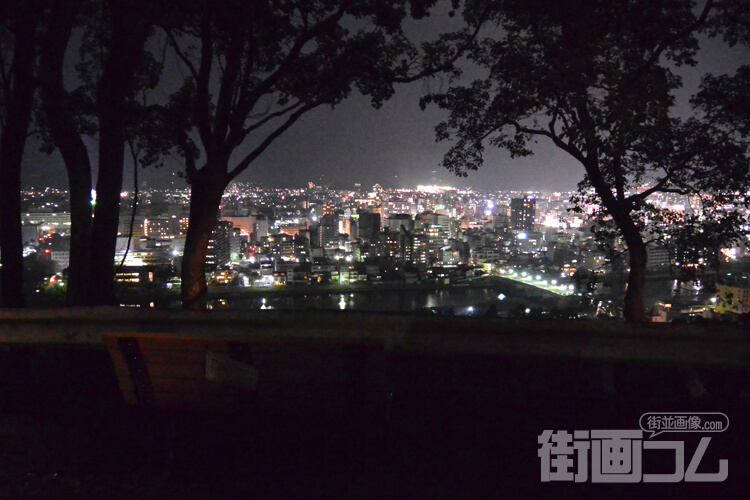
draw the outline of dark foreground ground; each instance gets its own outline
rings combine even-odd
[[[672,367],[616,366],[613,394],[603,391],[600,367],[582,362],[537,359],[439,358],[396,356],[389,375],[393,391],[391,419],[386,429],[311,421],[302,416],[286,420],[265,419],[255,413],[240,415],[149,414],[123,407],[107,351],[88,348],[48,348],[0,347],[0,496],[12,499],[288,498],[747,498],[750,491],[750,404],[747,400],[747,372],[704,371],[699,374],[710,393],[709,399],[690,399],[685,384],[685,373]],[[713,436],[699,472],[717,471],[719,459],[729,459],[729,479],[722,483],[635,484],[541,483],[537,436],[544,430],[637,429],[640,414],[655,411],[720,411],[729,415],[729,429]],[[675,460],[666,453],[650,455],[643,465],[647,472],[670,472]],[[657,439],[686,440],[686,464],[691,460],[699,435],[667,434]]]

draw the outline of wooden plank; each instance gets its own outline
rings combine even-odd
[[[205,362],[205,355],[206,351],[196,350],[194,351],[161,349],[158,350],[150,349],[142,351],[143,358],[147,365],[158,364],[177,364],[190,365],[190,364],[202,366]]]
[[[154,397],[152,388],[146,365],[139,347],[137,340],[129,337],[121,337],[116,339],[116,344],[120,353],[127,366],[130,379],[139,404],[146,406],[151,406],[154,402]]]
[[[115,367],[116,373],[125,376],[129,376],[129,369],[126,363],[117,343],[116,338],[106,338],[105,341],[106,346]]]
[[[327,382],[338,382],[346,379],[344,364],[346,356],[344,344],[320,346],[314,344],[301,346],[281,342],[270,344],[243,343],[248,349],[251,363],[258,371],[260,378],[275,382],[286,381],[295,381],[311,377],[315,377]],[[168,343],[160,345],[161,349],[153,349],[155,343],[148,343],[149,349],[143,349],[142,354],[148,368],[149,374],[153,376],[183,376],[193,378],[203,378],[203,368],[205,361],[205,354],[196,343],[193,350],[171,350]],[[227,351],[226,345],[221,343],[212,343],[221,351]],[[367,350],[377,352],[373,348]]]
[[[347,403],[343,388],[320,387],[285,385],[276,385],[274,386],[266,386],[258,389],[258,406],[262,412],[270,415],[289,416],[311,415],[333,417],[345,417],[347,413]]]
[[[126,405],[134,406],[138,404],[137,398],[134,390],[131,389],[129,390],[121,388],[121,393],[123,397],[124,401]]]
[[[168,392],[154,392],[154,407],[159,408],[168,409],[202,411],[221,411],[230,410],[237,407],[239,400],[237,394],[230,392],[221,391],[195,392]],[[121,393],[126,404],[132,406],[138,405],[137,397],[134,391],[130,390],[123,390]]]
[[[130,405],[135,405],[138,403],[135,391],[130,375],[129,369],[118,346],[115,338],[106,338],[105,344],[112,360],[121,393],[125,404]]]
[[[347,380],[347,362],[350,346],[359,344],[343,343],[321,345],[312,343],[305,345],[286,345],[279,343],[275,344],[252,345],[252,363],[259,371],[261,379],[273,382],[290,382],[310,378],[314,378],[329,383],[343,382]],[[382,344],[379,349],[375,346],[364,347],[365,357],[367,361],[379,352],[385,352]],[[385,368],[385,360],[384,355],[381,364]]]
[[[208,351],[206,354],[205,370],[206,380],[219,385],[223,385],[245,390],[255,390],[258,382],[258,371],[255,367],[248,364],[237,361],[224,354]]]
[[[232,393],[220,392],[197,393],[193,392],[178,393],[172,392],[160,392],[155,394],[156,406],[160,408],[183,410],[220,411],[230,410],[237,407],[238,402],[237,395]]]
[[[151,384],[154,392],[191,392],[202,393],[228,391],[235,391],[235,389],[219,385],[204,379],[161,377],[151,377]]]
[[[218,339],[213,339],[208,335],[202,338],[185,338],[165,339],[142,337],[138,338],[142,351],[157,350],[167,350],[173,352],[204,352],[208,349],[219,352],[227,352],[228,350],[226,341]]]
[[[135,391],[132,381],[129,375],[123,375],[117,374],[118,384],[121,390]]]
[[[205,372],[203,364],[195,363],[191,363],[187,364],[183,363],[150,363],[148,366],[148,372],[151,377],[158,377],[196,379],[205,379]]]
[[[385,414],[387,399],[385,378],[386,366],[385,345],[377,342],[354,342],[266,340],[262,342],[240,341],[146,339],[138,338],[139,358],[145,363],[154,397],[154,404],[158,407],[197,409],[227,409],[238,402],[238,390],[221,385],[221,376],[210,382],[206,375],[207,359],[215,358],[244,372],[250,389],[257,388],[257,403],[260,411],[273,415],[314,415],[340,418],[347,417],[360,419],[373,414]],[[119,348],[121,342],[109,342],[125,400],[132,403],[137,393],[128,372],[128,365]],[[233,378],[225,373],[223,383]]]

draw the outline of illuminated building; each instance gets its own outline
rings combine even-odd
[[[222,216],[222,220],[227,222],[231,222],[235,229],[239,229],[243,235],[249,235],[253,233],[253,230],[256,219],[254,216],[234,216],[228,217],[226,216]]]
[[[222,221],[218,221],[212,233],[211,239],[209,240],[206,258],[206,271],[212,271],[226,264],[230,261],[230,242],[233,231],[233,226],[231,222]]]
[[[70,252],[66,250],[65,251],[57,250],[52,250],[50,253],[50,260],[56,264],[58,270],[63,270],[69,267]]]
[[[338,247],[340,239],[340,233],[339,216],[335,214],[326,214],[320,218],[319,233],[319,243],[321,247],[326,248]]]
[[[531,231],[533,229],[535,222],[536,200],[527,196],[520,198],[513,198],[511,201],[511,227],[515,229]]]
[[[70,213],[61,212],[63,213],[26,213],[22,214],[22,225],[39,225],[40,229],[45,233],[55,232],[60,233],[67,233],[70,231],[71,223]]]
[[[717,301],[715,311],[721,314],[729,312],[737,314],[743,314],[750,313],[750,286],[734,286],[723,284],[717,284]]]
[[[150,217],[143,220],[143,233],[146,237],[155,238],[167,238],[173,235],[172,225],[172,221],[170,217],[158,216],[156,217]]]

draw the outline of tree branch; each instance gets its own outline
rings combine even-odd
[[[275,118],[282,116],[299,107],[302,103],[302,101],[298,101],[292,105],[275,112],[267,114],[263,119],[258,121],[254,123],[248,127],[243,129],[242,131],[245,136],[261,127],[267,123]]]
[[[291,67],[295,64],[298,57],[302,52],[307,43],[326,30],[335,25],[342,19],[346,10],[344,4],[335,13],[321,21],[305,32],[301,33],[289,50],[288,54],[278,66],[275,71],[258,84],[256,88],[246,94],[238,107],[246,116],[250,112],[261,97],[270,91],[273,87]]]
[[[435,67],[426,68],[414,75],[407,77],[393,77],[389,80],[394,83],[410,83],[416,81],[443,71],[449,71],[460,57],[462,57],[465,52],[471,45],[478,35],[484,23],[479,23],[475,29],[471,34],[468,41],[462,46],[457,49],[455,54],[447,61],[442,64]]]
[[[639,202],[647,198],[652,194],[656,192],[672,193],[684,195],[693,194],[694,191],[690,189],[679,188],[675,187],[667,187],[668,180],[667,178],[663,178],[654,186],[640,193],[636,193],[627,197],[626,201],[637,201]]]
[[[326,102],[322,100],[318,100],[306,104],[290,115],[284,123],[266,137],[264,141],[242,160],[238,163],[236,167],[227,174],[226,183],[230,182],[241,173],[255,160],[281,135],[299,119],[303,114]]]
[[[185,160],[186,176],[189,181],[192,181],[197,173],[197,170],[193,148],[189,147],[189,141],[187,132],[183,130],[179,134],[178,139],[177,137],[178,147],[182,150]]]
[[[213,62],[213,41],[210,10],[212,9],[207,6],[207,12],[203,13],[201,32],[201,55],[199,69],[197,74],[196,83],[197,100],[196,105],[196,118],[200,137],[208,157],[213,155],[213,137],[210,122],[210,102],[209,85],[212,62]]]
[[[511,122],[510,124],[515,127],[517,132],[532,135],[542,136],[550,138],[557,147],[563,150],[578,160],[582,162],[584,161],[584,157],[581,151],[573,145],[564,141],[555,133],[553,129],[551,130],[534,129],[522,126],[517,122]]]
[[[221,144],[225,142],[227,131],[233,111],[233,99],[238,81],[236,80],[240,70],[244,41],[241,36],[235,33],[231,41],[231,45],[226,58],[226,66],[221,81],[215,114],[214,132],[215,148],[217,151]]]
[[[714,6],[714,0],[707,0],[701,13],[694,23],[678,33],[673,37],[663,42],[655,48],[651,56],[636,72],[638,75],[656,63],[666,49],[673,44],[696,30],[706,21],[710,12]]]
[[[616,155],[613,159],[612,166],[612,170],[614,174],[617,199],[623,201],[625,200],[625,181],[622,169],[622,155],[618,151]]]
[[[173,33],[169,30],[165,29],[166,34],[169,40],[169,43],[173,48],[177,56],[183,63],[187,67],[193,78],[197,81],[199,77],[198,76],[198,71],[184,52],[180,49],[177,41]]]

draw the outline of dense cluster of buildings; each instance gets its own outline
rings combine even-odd
[[[563,279],[582,269],[595,273],[626,271],[623,259],[615,259],[596,241],[585,215],[569,212],[571,193],[499,191],[491,193],[437,186],[419,186],[415,189],[385,189],[378,185],[366,189],[357,184],[353,190],[334,190],[310,183],[306,188],[264,189],[236,182],[226,190],[208,249],[206,272],[215,283],[233,283],[248,286],[263,286],[293,282],[306,283],[400,280],[410,282],[432,279],[459,279],[481,268],[485,273],[501,267],[529,267]],[[143,189],[135,207],[132,193],[123,193],[116,261],[122,264],[123,279],[143,275],[135,269],[143,266],[167,269],[177,277],[188,228],[189,191]],[[56,193],[27,192],[27,212],[23,214],[24,234],[29,253],[51,234],[61,236],[46,244],[45,251],[61,270],[67,267],[70,218]],[[662,247],[654,247],[649,250],[648,268],[652,273],[667,272],[677,257]],[[653,202],[674,209],[686,208],[685,200],[667,193]],[[746,257],[745,244],[724,253],[734,259]]]

